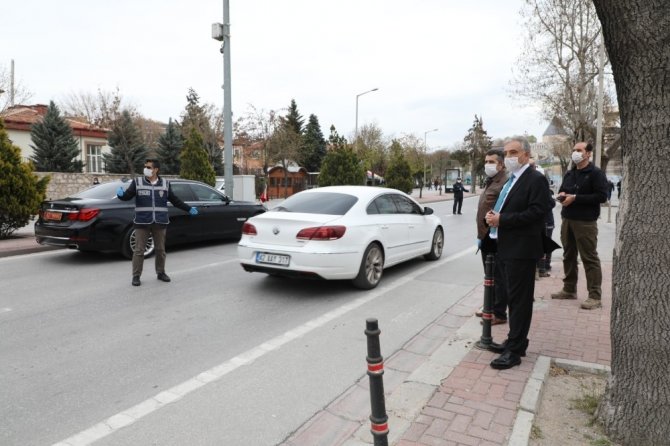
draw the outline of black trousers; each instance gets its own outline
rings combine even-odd
[[[463,200],[463,196],[458,197],[454,195],[453,212],[454,214],[459,213],[460,215],[462,206]]]
[[[496,317],[500,319],[507,319],[507,292],[504,277],[496,259],[494,267],[494,293],[493,312]],[[496,253],[487,251],[481,250],[482,260],[484,268],[487,255],[492,253],[496,258]]]
[[[535,280],[536,259],[512,259],[502,260],[498,259],[498,263],[505,281],[509,310],[509,330],[506,344],[508,349],[519,355],[525,353],[528,343],[528,335],[531,324],[533,307]]]

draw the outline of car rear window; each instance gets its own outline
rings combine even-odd
[[[125,190],[130,183],[122,183],[115,181],[114,182],[102,183],[87,189],[79,192],[72,197],[77,198],[82,198],[105,199],[110,199],[116,196],[116,191],[119,186],[123,186]]]
[[[316,214],[339,215],[345,215],[358,200],[358,197],[352,195],[341,193],[311,192],[313,193],[299,193],[288,198],[279,205],[271,210],[281,212],[290,212]]]

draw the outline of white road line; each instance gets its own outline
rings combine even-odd
[[[0,313],[5,313],[10,312],[13,310],[10,308],[0,308]]]
[[[122,428],[130,425],[147,415],[169,404],[176,402],[188,394],[206,385],[219,379],[240,367],[248,365],[268,353],[275,350],[288,343],[297,339],[339,317],[370,302],[391,290],[406,284],[427,271],[433,270],[472,252],[472,248],[468,248],[449,257],[433,263],[412,273],[399,278],[381,286],[367,293],[365,297],[359,298],[292,329],[245,352],[192,378],[154,396],[64,440],[54,444],[53,446],[83,446],[88,445],[109,435]],[[227,261],[204,265],[198,268],[218,265]]]

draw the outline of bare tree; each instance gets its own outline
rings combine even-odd
[[[139,115],[135,106],[127,103],[124,99],[118,87],[113,91],[107,91],[99,88],[96,93],[86,92],[82,91],[69,93],[59,104],[66,116],[81,119],[98,127],[110,129],[121,116],[123,111],[127,110],[133,118]]]
[[[670,318],[669,279],[666,266],[670,263],[670,239],[664,233],[665,223],[668,219],[668,149],[670,145],[670,78],[668,74],[668,37],[670,33],[670,4],[666,1],[632,0],[593,0],[603,27],[606,45],[611,60],[620,108],[621,122],[621,144],[623,148],[623,178],[615,245],[612,284],[611,334],[612,348],[611,375],[599,414],[611,439],[622,444],[639,446],[668,444],[670,436],[670,382],[668,378]]]
[[[11,105],[10,101],[11,81],[11,74],[9,69],[3,65],[0,65],[0,92],[0,113],[6,110]],[[20,82],[22,81],[14,79],[14,105],[27,102],[34,95]]]
[[[522,13],[527,34],[524,49],[517,63],[512,84],[513,94],[540,105],[544,117],[548,122],[557,116],[576,141],[594,140],[596,136],[597,86],[596,80],[600,69],[599,58],[600,24],[591,0],[527,0]],[[605,104],[609,109],[614,101],[614,94],[605,94]],[[561,158],[565,154],[555,153]]]
[[[245,134],[250,142],[261,142],[263,156],[264,172],[267,172],[269,164],[278,160],[272,159],[268,142],[280,124],[279,114],[273,110],[269,110],[259,109],[250,104],[246,113],[235,122],[236,131],[236,135]]]
[[[366,124],[359,129],[358,138],[354,147],[359,158],[363,160],[365,168],[377,175],[384,176],[389,159],[388,148],[391,144],[386,141],[381,128],[374,124]]]

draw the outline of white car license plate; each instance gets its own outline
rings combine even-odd
[[[256,263],[272,264],[277,265],[284,266],[288,266],[290,262],[290,256],[286,255],[266,253],[262,252],[256,252]]]

